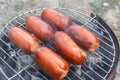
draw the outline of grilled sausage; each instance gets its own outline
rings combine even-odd
[[[58,30],[64,30],[71,26],[72,24],[72,20],[67,16],[61,13],[54,9],[48,8],[44,10],[43,11],[41,15],[41,18],[51,24],[56,26]]]
[[[29,54],[35,51],[39,46],[39,45],[38,41],[36,37],[25,30],[19,26],[14,26],[12,27],[11,27],[8,33],[8,36],[10,40],[14,43],[26,53]]]
[[[51,38],[54,33],[54,31],[51,26],[41,19],[40,16],[33,15],[28,17],[27,16],[25,24],[29,30],[30,29],[40,40],[45,41]]]
[[[70,27],[70,28],[65,31],[68,35],[72,37],[76,43],[82,47],[90,52],[92,52],[96,50],[99,46],[99,40],[98,39],[91,31],[84,27],[79,25],[74,25]]]
[[[65,58],[70,62],[74,64],[81,64],[85,61],[86,57],[86,53],[76,45],[76,44],[65,32],[61,31],[57,31],[52,38],[52,41],[56,48],[63,56]]]
[[[44,71],[49,75],[54,78],[58,80],[60,80],[66,76],[69,71],[69,66],[67,62],[61,57],[58,55],[53,51],[49,48],[44,46],[39,48],[35,51],[35,60],[42,70]]]

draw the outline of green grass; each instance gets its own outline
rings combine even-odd
[[[20,5],[15,5],[14,7],[16,11],[18,11],[22,9],[22,6]]]
[[[120,0],[104,0],[110,3],[111,4],[118,4],[116,3],[120,2]]]
[[[33,7],[37,5],[37,3],[33,2],[32,1],[29,5],[31,6],[29,7]]]

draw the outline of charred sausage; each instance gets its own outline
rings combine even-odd
[[[38,41],[36,37],[25,30],[19,26],[13,26],[13,28],[12,26],[8,32],[8,38],[20,48],[26,53],[29,54],[35,51],[39,46],[39,45]]]
[[[74,64],[81,64],[85,61],[86,57],[86,53],[81,49],[77,46],[77,45],[65,32],[61,31],[57,31],[52,38],[52,41],[56,48],[63,56],[65,58],[70,62]]]
[[[97,37],[97,36],[94,35],[91,31],[84,27],[79,25],[74,25],[72,26],[68,29],[65,31],[68,35],[72,37],[77,44],[90,52],[92,52],[96,50],[99,46],[99,41]]]
[[[58,80],[60,80],[66,76],[69,71],[69,66],[67,62],[61,57],[58,55],[56,54],[58,53],[56,53],[49,48],[44,46],[39,48],[35,51],[35,60],[42,70],[44,71],[49,75],[54,78]]]
[[[51,38],[54,33],[54,31],[51,26],[41,19],[40,16],[33,15],[28,17],[27,16],[25,24],[29,30],[30,29],[40,40],[45,41]]]
[[[51,8],[48,8],[44,10],[43,11],[41,14],[42,19],[55,26],[57,26],[55,27],[59,30],[64,30],[68,28],[72,25],[72,21],[68,16],[61,13],[56,10]]]

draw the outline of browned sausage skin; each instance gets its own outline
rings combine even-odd
[[[74,64],[82,64],[85,60],[87,55],[86,54],[83,50],[79,48],[76,44],[65,32],[61,31],[57,31],[52,38],[52,41],[58,51],[69,61]]]
[[[67,62],[61,57],[58,55],[56,54],[58,53],[56,53],[49,48],[44,46],[39,48],[35,51],[35,60],[40,67],[42,69],[49,75],[54,78],[58,80],[60,80],[66,76],[69,71],[69,66]]]
[[[25,30],[19,26],[15,26],[11,27],[8,33],[8,36],[10,40],[14,43],[25,52],[25,53],[30,54],[36,50],[39,46],[39,45],[38,41],[36,37]]]
[[[51,8],[47,8],[46,10],[45,8],[41,14],[41,18],[46,21],[50,23],[55,25],[58,30],[62,30],[62,31],[68,28],[72,25],[72,21],[68,16],[61,13],[56,10]]]
[[[90,52],[92,52],[96,50],[99,46],[99,40],[98,39],[91,31],[84,27],[79,25],[74,25],[70,27],[70,28],[65,31],[68,35],[72,37],[76,43],[82,47]]]
[[[45,41],[51,38],[54,33],[54,31],[51,26],[41,19],[40,16],[33,15],[28,17],[27,16],[25,24],[27,28],[31,30],[40,40]]]

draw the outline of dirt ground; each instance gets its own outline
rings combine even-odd
[[[114,32],[117,37],[117,38],[120,44],[120,0],[70,0],[72,1],[68,0],[0,0],[0,26],[5,26],[6,23],[15,16],[19,15],[22,11],[23,12],[33,9],[47,7],[62,7],[76,9],[89,15],[92,12],[96,13],[100,15],[102,19],[106,20],[105,21],[111,28]],[[120,80],[120,71],[119,72],[117,76],[116,74],[116,80]],[[117,69],[120,70],[120,69],[120,67]]]

